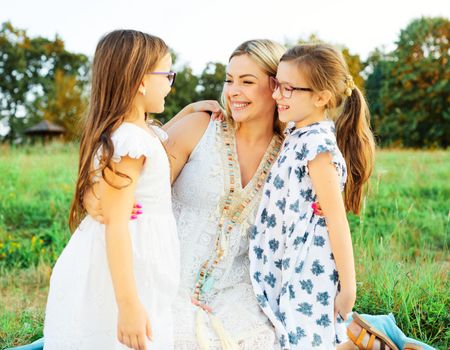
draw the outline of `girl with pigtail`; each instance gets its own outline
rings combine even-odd
[[[250,272],[255,293],[259,304],[274,326],[282,349],[335,349],[338,343],[340,349],[355,347],[351,342],[343,343],[346,338],[344,322],[354,306],[356,295],[356,281],[351,237],[346,212],[360,213],[364,189],[373,169],[375,144],[369,125],[369,113],[363,95],[355,85],[342,55],[330,46],[322,44],[306,44],[291,48],[281,58],[276,77],[269,78],[276,102],[280,121],[296,125],[289,129],[281,151],[266,181],[255,224],[250,235]],[[316,215],[314,208],[314,202],[319,202],[324,216]]]

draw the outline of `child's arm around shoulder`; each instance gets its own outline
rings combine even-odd
[[[104,215],[106,247],[109,266],[119,311],[118,328],[118,339],[128,347],[146,349],[145,337],[151,337],[151,331],[149,319],[138,297],[133,270],[133,259],[130,235],[128,226],[130,213],[134,203],[134,192],[145,158],[143,155],[136,159],[124,155],[118,163],[111,162],[113,170],[105,168],[105,179],[101,179],[99,184],[101,205]]]
[[[199,101],[191,103],[178,112],[175,116],[162,126],[162,129],[166,131],[170,128],[174,126],[174,125],[185,117],[189,115],[194,114],[198,112],[212,112],[211,118],[214,119],[222,114],[222,110],[220,104],[215,100],[202,100],[204,101]]]
[[[356,296],[356,284],[353,251],[351,237],[345,207],[340,188],[339,176],[336,168],[332,161],[332,156],[330,152],[323,152],[318,154],[315,158],[308,162],[309,173],[313,187],[327,223],[331,246],[339,276],[341,287],[340,299],[345,299],[336,301],[335,309],[345,318],[347,313],[351,312]]]

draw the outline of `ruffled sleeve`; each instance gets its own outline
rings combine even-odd
[[[127,156],[131,158],[137,159],[143,156],[150,157],[152,153],[151,144],[150,140],[152,136],[147,132],[134,124],[124,123],[114,132],[111,138],[114,146],[114,154],[112,158],[113,162],[120,162],[122,157]]]
[[[152,153],[152,138],[156,138],[150,134],[150,133],[135,125],[130,123],[124,123],[112,134],[111,138],[114,148],[114,153],[112,157],[112,161],[118,163],[121,161],[122,157],[127,156],[131,158],[137,159],[143,156],[147,158],[151,157]],[[102,157],[102,147],[100,147],[96,153],[93,161],[94,173],[92,177],[92,182],[97,182],[101,179],[101,174],[99,170],[101,157]]]
[[[296,159],[305,164],[310,161],[314,160],[319,154],[329,152],[332,156],[334,160],[338,161],[340,153],[331,125],[324,125],[321,123],[312,126],[299,135],[301,139],[296,151]]]
[[[300,135],[299,134],[300,142],[296,150],[296,160],[300,163],[299,165],[304,169],[303,174],[305,175],[309,173],[308,162],[314,160],[320,153],[330,153],[332,157],[332,162],[337,170],[342,182],[341,186],[344,185],[346,178],[346,166],[345,161],[338,147],[335,135],[334,127],[334,123],[330,121],[325,123],[319,123],[311,126]]]

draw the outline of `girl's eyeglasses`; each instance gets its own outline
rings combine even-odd
[[[172,87],[175,81],[176,75],[176,73],[174,72],[151,72],[146,74],[163,75],[167,76],[167,77],[169,81],[170,87]]]
[[[307,91],[311,92],[314,90],[310,88],[298,87],[294,87],[290,86],[288,83],[281,83],[274,77],[270,77],[269,83],[270,89],[274,92],[278,89],[280,89],[280,92],[283,97],[287,99],[291,98],[293,91]]]

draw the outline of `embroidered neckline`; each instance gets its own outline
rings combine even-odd
[[[278,135],[274,134],[259,164],[257,169],[252,177],[245,187],[242,187],[242,182],[239,163],[237,156],[237,152],[235,130],[232,124],[224,120],[220,125],[219,133],[220,137],[220,142],[223,142],[222,155],[222,159],[225,180],[224,184],[225,198],[225,203],[221,203],[220,210],[223,220],[228,219],[237,223],[241,223],[256,204],[254,200],[262,189],[271,167],[275,161],[281,148],[282,138]],[[224,205],[228,203],[229,209]],[[240,207],[245,203],[244,207]],[[252,202],[253,205],[248,205]]]
[[[211,274],[221,260],[225,258],[228,253],[228,244],[229,236],[236,224],[242,223],[256,204],[270,170],[278,155],[282,144],[282,138],[278,135],[274,135],[255,173],[252,178],[243,189],[242,186],[239,169],[235,144],[235,131],[232,125],[226,121],[220,123],[219,134],[220,138],[219,142],[223,142],[222,153],[222,158],[224,170],[225,186],[225,194],[219,205],[221,216],[219,220],[216,237],[214,250],[206,261],[205,260],[201,266],[198,277],[196,282],[192,299],[196,305],[201,306],[204,301],[204,296],[212,287],[214,283],[214,278]]]

